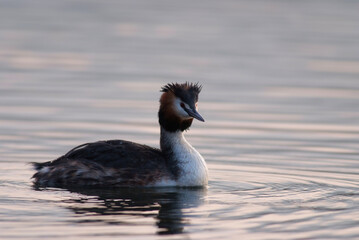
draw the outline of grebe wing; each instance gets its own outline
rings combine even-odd
[[[41,163],[32,163],[37,171],[33,176],[35,185],[40,186],[50,186],[57,187],[70,186],[74,187],[79,186],[140,186],[151,185],[162,178],[169,179],[173,176],[168,170],[166,161],[159,149],[123,140],[111,140],[109,141],[101,141],[79,145],[64,155],[55,160]]]
[[[149,146],[123,140],[110,140],[106,141],[101,141],[90,143],[83,144],[78,146],[66,153],[63,157],[69,159],[80,159],[95,162],[105,167],[118,168],[137,168],[148,169],[157,168],[161,166],[159,165],[165,164],[165,160],[160,150]]]

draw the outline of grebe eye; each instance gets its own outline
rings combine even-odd
[[[182,102],[181,101],[180,106],[183,108],[185,108],[185,104]]]

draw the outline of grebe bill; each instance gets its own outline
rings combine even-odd
[[[186,82],[182,84],[176,83],[170,83],[161,88],[160,108],[158,114],[161,134],[160,139],[160,149],[124,140],[115,140],[101,141],[79,145],[64,155],[52,161],[32,164],[37,171],[33,176],[35,186],[46,187],[64,187],[68,188],[89,186],[108,187],[122,187],[145,186],[149,187],[172,186],[203,186],[208,184],[208,171],[205,161],[198,151],[187,142],[184,136],[184,131],[188,130],[194,118],[204,122],[203,118],[197,111],[198,96],[202,88],[200,85]]]

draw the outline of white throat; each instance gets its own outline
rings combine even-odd
[[[186,140],[182,131],[170,132],[167,131],[161,127],[161,148],[164,153],[170,158],[169,164],[176,164],[178,168],[178,175],[176,181],[178,186],[200,186],[207,185],[208,181],[208,172],[207,167],[205,161],[198,151],[189,144]]]

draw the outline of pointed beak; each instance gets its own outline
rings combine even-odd
[[[190,116],[200,121],[205,122],[204,118],[194,109],[185,109],[186,111],[189,115]]]

